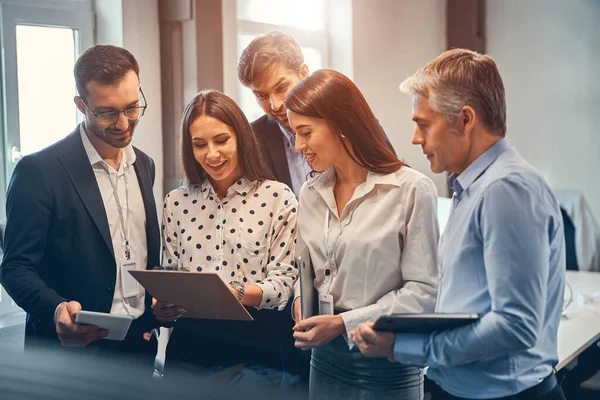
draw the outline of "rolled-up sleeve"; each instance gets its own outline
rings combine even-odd
[[[284,309],[293,291],[294,286],[298,273],[294,260],[295,253],[294,250],[296,242],[296,228],[298,204],[292,192],[288,190],[282,192],[283,200],[273,218],[273,232],[269,250],[269,261],[266,266],[266,278],[260,282],[256,282],[263,292],[262,301],[258,309],[268,308],[281,310]]]
[[[179,262],[177,247],[177,228],[174,219],[174,215],[171,209],[170,195],[167,195],[164,202],[162,220],[162,260],[161,265],[171,267],[178,266]]]

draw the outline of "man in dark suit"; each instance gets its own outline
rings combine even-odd
[[[151,311],[150,297],[131,277],[127,270],[151,268],[159,264],[160,241],[156,207],[152,190],[155,174],[153,159],[131,145],[132,135],[146,108],[146,102],[139,81],[139,67],[136,60],[127,50],[112,46],[94,46],[86,51],[75,64],[74,73],[79,96],[74,99],[78,108],[85,116],[85,121],[64,139],[37,153],[24,157],[16,167],[9,185],[7,197],[7,220],[3,261],[0,267],[0,281],[9,294],[27,313],[25,340],[26,349],[37,344],[62,344],[68,346],[86,346],[86,353],[144,355],[150,361],[156,356],[156,340],[145,341],[142,334],[159,325]],[[134,320],[124,341],[97,340],[107,336],[107,331],[93,326],[76,324],[75,319],[77,312],[83,310],[134,316]]]
[[[268,167],[277,180],[289,186],[298,198],[300,189],[312,170],[302,153],[295,151],[295,139],[288,121],[284,100],[293,87],[309,74],[300,46],[291,36],[275,31],[255,38],[243,51],[238,64],[238,77],[241,83],[252,91],[265,115],[250,123],[261,146],[262,155]],[[282,344],[284,363],[289,371],[300,375],[302,382],[307,383],[308,379],[310,352],[301,352],[295,348],[292,333],[293,322],[291,316],[292,299],[282,313],[283,319],[281,328],[285,343]]]
[[[251,124],[261,148],[263,158],[275,179],[286,184],[298,197],[300,189],[311,170],[302,153],[295,151],[295,140],[287,118],[286,109],[283,102],[290,90],[302,79],[308,75],[309,71],[298,43],[290,36],[277,32],[271,32],[253,40],[247,48],[243,51],[238,64],[238,77],[241,83],[252,90],[265,114]],[[295,348],[292,333],[294,322],[291,317],[292,298],[281,314],[282,318],[280,323],[282,362],[285,369],[292,374],[299,375],[301,382],[307,386],[309,369],[310,352],[301,352]]]
[[[284,105],[284,99],[297,83],[309,74],[308,66],[304,62],[304,58],[299,45],[292,37],[276,31],[266,34],[255,38],[242,52],[238,65],[238,78],[243,85],[251,89],[265,115],[251,123],[262,150],[262,154],[270,170],[277,180],[289,186],[298,197],[300,189],[311,171],[311,167],[307,163],[302,153],[294,151],[295,139],[287,118],[287,111]],[[394,149],[388,139],[389,147]]]
[[[291,188],[297,196],[311,169],[301,153],[296,152],[294,148],[294,137],[287,118],[286,109],[283,102],[290,90],[301,80],[310,73],[305,61],[299,45],[291,36],[275,31],[254,39],[242,53],[238,65],[238,77],[241,83],[252,91],[265,114],[251,124],[257,138],[261,145],[262,153],[267,165],[278,181],[283,182]]]

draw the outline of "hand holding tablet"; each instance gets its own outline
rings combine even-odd
[[[79,311],[76,315],[75,322],[79,324],[92,325],[108,330],[108,335],[102,339],[117,340],[121,341],[125,339],[129,328],[133,320],[133,316],[123,315],[119,315],[88,311]]]
[[[382,316],[376,321],[373,327],[374,330],[402,333],[430,333],[434,331],[450,329],[473,323],[480,319],[482,315],[475,313],[421,313],[419,314],[395,314],[388,316]]]

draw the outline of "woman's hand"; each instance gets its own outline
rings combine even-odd
[[[299,297],[293,301],[292,310],[292,312],[293,318],[296,323],[300,322],[302,320],[301,307],[301,298]]]
[[[153,298],[152,301],[152,306],[153,312],[157,319],[161,322],[166,323],[174,321],[181,317],[187,310],[170,302],[157,300]]]
[[[306,350],[321,346],[327,343],[336,337],[345,333],[345,326],[341,315],[319,315],[297,322],[293,329],[294,330],[295,346],[300,348]]]

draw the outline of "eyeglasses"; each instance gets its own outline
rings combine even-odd
[[[98,113],[92,110],[86,103],[83,99],[81,99],[86,108],[101,122],[107,124],[113,124],[117,122],[122,112],[129,121],[136,121],[140,119],[144,114],[146,110],[147,106],[147,102],[144,93],[140,87],[140,91],[144,104],[143,106],[137,106],[133,107],[123,110],[116,110]]]

